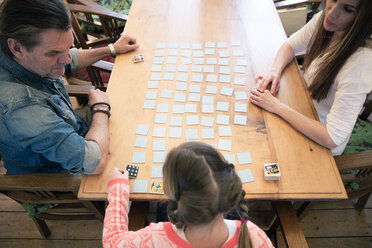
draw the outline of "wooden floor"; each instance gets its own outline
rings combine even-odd
[[[15,202],[0,194],[0,247],[18,248],[23,247],[69,247],[74,248],[97,247],[101,247],[102,222],[89,220],[85,221],[63,221],[47,222],[50,228],[52,233],[49,239],[42,239],[34,224],[24,211],[22,207]],[[360,214],[353,209],[353,205],[352,201],[320,202],[314,204],[312,209],[301,222],[301,224],[310,247],[335,247],[339,248],[346,247],[350,248],[357,247],[372,247],[372,199],[370,199],[365,209]],[[262,215],[266,215],[263,211]]]

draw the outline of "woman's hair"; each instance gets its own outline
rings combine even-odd
[[[310,47],[306,53],[304,65],[305,72],[316,57],[324,56],[317,72],[311,84],[308,89],[312,98],[318,101],[318,102],[327,97],[327,95],[338,73],[349,57],[360,47],[366,46],[368,40],[371,40],[372,28],[372,5],[370,0],[361,0],[357,9],[354,22],[350,28],[345,33],[342,39],[335,45],[327,49],[329,45],[334,33],[324,30],[323,23],[325,16],[324,11],[318,22],[315,33],[310,43]]]
[[[167,157],[163,168],[164,180],[164,189],[169,199],[167,212],[170,220],[177,228],[181,228],[189,224],[194,225],[207,224],[214,220],[218,214],[224,214],[236,208],[241,219],[246,220],[248,217],[248,210],[244,197],[245,195],[240,178],[236,173],[232,164],[228,163],[216,149],[207,144],[196,142],[187,142],[171,150]]]
[[[70,14],[62,0],[5,0],[1,6],[0,11],[0,43],[1,49],[7,56],[12,57],[12,54],[8,47],[7,41],[10,37],[16,40],[29,51],[31,49],[39,44],[40,33],[48,29],[55,29],[63,31],[67,31],[71,27]]]

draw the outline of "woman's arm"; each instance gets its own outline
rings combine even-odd
[[[293,60],[295,56],[294,52],[292,48],[289,44],[288,42],[284,42],[277,53],[273,64],[269,74],[264,77],[263,76],[259,76],[256,78],[257,88],[260,92],[263,92],[267,87],[270,82],[272,83],[271,90],[271,94],[276,94],[280,88],[279,81],[281,77],[282,72],[287,65]]]
[[[321,145],[331,149],[335,148],[337,146],[331,138],[328,132],[326,125],[318,121],[309,118],[297,112],[288,106],[282,103],[276,98],[267,90],[262,93],[256,90],[251,90],[250,101],[256,105],[270,112],[278,115],[288,122],[291,125],[300,132],[309,138]]]

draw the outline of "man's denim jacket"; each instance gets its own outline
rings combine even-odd
[[[83,173],[90,174],[98,164],[100,159],[100,150],[95,141],[93,146],[82,137],[88,130],[87,124],[75,114],[62,79],[42,78],[28,71],[13,60],[0,51],[0,154],[4,162],[8,174],[41,173],[57,173],[66,170],[73,174]],[[78,62],[78,53],[76,49],[70,49],[71,64],[66,66],[66,72],[76,69]]]

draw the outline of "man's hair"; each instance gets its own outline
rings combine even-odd
[[[0,9],[0,43],[1,49],[7,56],[12,57],[12,54],[8,47],[7,41],[10,37],[16,40],[29,51],[34,47],[38,45],[40,41],[40,33],[48,29],[55,29],[63,31],[66,31],[71,28],[70,14],[64,3],[60,0],[5,0]]]
[[[333,37],[334,33],[325,30],[323,24],[325,16],[325,12],[322,13],[308,50],[306,54],[304,64],[303,66],[305,71],[309,68],[314,59],[318,58],[320,56],[324,56],[317,72],[309,88],[310,93],[312,98],[319,102],[327,97],[329,91],[338,73],[347,60],[358,48],[370,45],[372,32],[372,4],[370,0],[361,0],[356,11],[356,16],[354,22],[348,30],[347,29],[344,36],[334,47],[327,49]]]
[[[228,163],[218,151],[208,144],[197,142],[186,142],[170,151],[163,166],[164,184],[165,193],[168,197],[168,207],[167,212],[170,220],[178,228],[182,228],[188,224],[195,225],[206,224],[212,222],[218,214],[224,214],[229,212],[235,210],[240,219],[247,220],[248,216],[248,209],[244,198],[245,192],[242,188],[242,184],[240,179],[234,169],[234,165]],[[244,235],[240,237],[243,240],[247,238]]]

